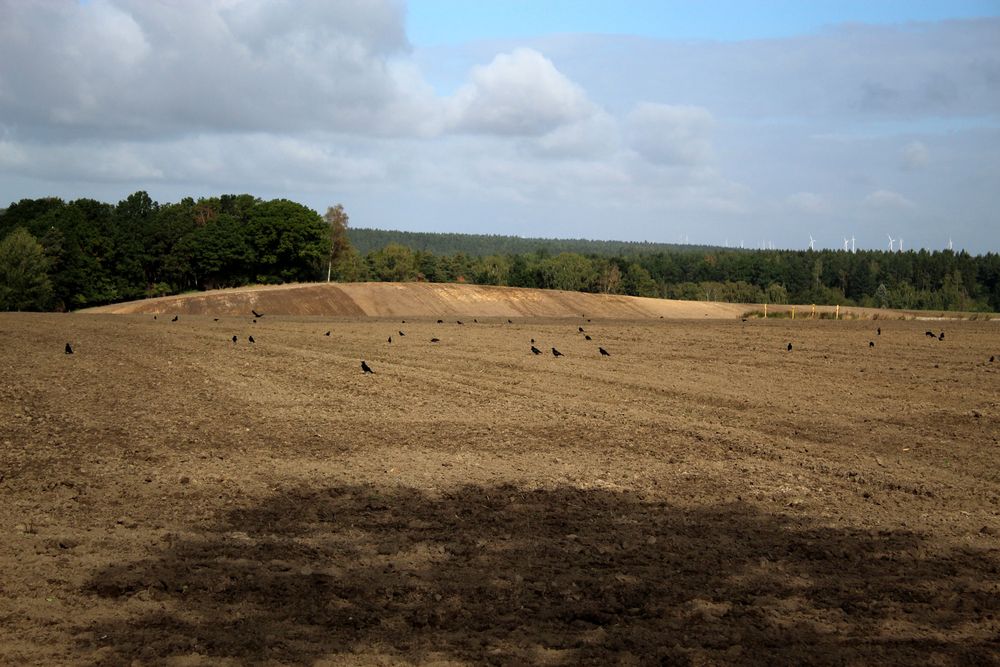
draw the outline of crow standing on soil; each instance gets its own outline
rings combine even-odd
[[[248,342],[251,343],[255,343],[255,341],[252,335],[251,335],[249,336],[248,337]]]
[[[253,309],[251,309],[251,311],[254,317],[257,318],[261,318],[265,315],[260,313],[259,313]]]
[[[157,315],[154,314],[154,315],[153,319],[156,320],[157,320]]]
[[[536,339],[532,338],[530,339],[530,343],[534,344]]]
[[[238,337],[235,335],[233,335],[231,339],[233,344],[236,344],[238,340]]]
[[[532,345],[530,349],[533,354],[537,355],[541,354],[541,350],[540,350],[533,345]]]
[[[329,337],[331,335],[331,331],[328,331],[323,335]]]
[[[935,337],[935,335],[934,333],[930,331],[926,331],[925,334],[925,336],[930,337]]]
[[[435,337],[435,338],[430,339],[430,342],[435,343],[439,342],[441,340],[439,339]]]
[[[179,317],[179,315],[175,315],[171,321],[174,322],[178,321]]]
[[[876,347],[875,346],[875,343],[872,341],[869,342],[869,347],[872,348]]]
[[[991,355],[989,361],[991,363],[995,362],[994,361],[994,356]]]
[[[366,361],[362,360],[361,363],[361,367],[363,371],[364,374],[374,374],[374,371],[367,365]]]
[[[218,322],[219,320],[219,318],[214,318],[213,321]]]
[[[67,342],[65,346],[65,354],[73,354],[73,350],[69,342]]]
[[[788,343],[787,347],[787,351],[792,351],[793,348],[792,343]]]
[[[512,324],[512,320],[511,319],[507,319],[507,323]]]
[[[464,323],[461,321],[457,321],[457,324],[461,325]]]
[[[390,344],[392,343],[392,339],[391,334],[386,341]]]
[[[945,340],[944,339],[945,334],[943,331],[940,333],[939,340],[941,341]]]
[[[877,329],[877,335],[881,336],[881,329],[879,326]]]
[[[399,332],[398,330],[398,335],[401,337],[405,336],[405,333],[400,330]]]
[[[585,332],[584,331],[583,327],[578,327],[578,331],[581,333]]]
[[[603,347],[599,347],[599,351],[602,357],[603,356],[611,356]]]
[[[552,347],[551,349],[554,357],[556,357],[565,356],[560,352],[556,349],[557,348]]]
[[[439,319],[438,318],[437,323],[443,323],[443,320]]]
[[[589,340],[588,341],[592,340],[591,336],[587,334],[585,334],[585,340]]]

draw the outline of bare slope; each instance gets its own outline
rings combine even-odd
[[[243,315],[252,309],[272,315],[300,316],[319,315],[325,316],[482,317],[568,317],[584,315],[596,318],[638,319],[645,318],[735,318],[748,309],[747,305],[684,301],[548,290],[457,284],[422,283],[308,283],[276,286],[258,286],[165,297],[105,306],[89,311],[120,314],[161,313],[222,316]]]

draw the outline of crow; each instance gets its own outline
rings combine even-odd
[[[476,323],[478,323],[478,320],[474,318],[473,322]]]
[[[511,319],[507,319],[507,322],[510,324],[512,324],[512,320]]]
[[[989,362],[992,363],[994,362],[994,356],[991,355]]]
[[[235,335],[233,335],[231,339],[233,344],[236,344],[238,340],[238,337]]]
[[[258,320],[254,319],[253,318],[252,323],[256,324],[258,322],[256,321]]]
[[[154,314],[154,318],[152,319],[157,320],[157,315]]]
[[[328,331],[323,335],[328,337],[331,336],[331,331]]]
[[[69,342],[67,342],[65,346],[65,354],[72,354],[74,353],[72,348]]]
[[[248,336],[248,342],[252,344],[253,343],[255,343],[255,341],[252,335]]]
[[[603,347],[599,347],[599,351],[602,357],[603,356],[611,356]]]
[[[926,331],[925,334],[925,336],[930,337],[935,337],[935,335],[934,333],[930,331]]]
[[[386,341],[390,344],[392,343],[392,339],[391,334]]]
[[[262,318],[264,315],[260,313],[259,313],[253,309],[251,309],[251,311],[254,317],[257,318]]]
[[[541,350],[540,350],[533,345],[531,347],[531,352],[536,355],[537,355],[541,354]]]
[[[535,343],[535,339],[533,338],[531,338],[530,341],[533,345]]]
[[[939,340],[941,341],[945,340],[944,339],[945,334],[943,331],[940,333]]]
[[[439,339],[435,337],[435,338],[430,339],[430,342],[435,343],[439,342],[441,340]]]
[[[398,335],[401,337],[405,336],[405,333],[400,330],[399,332],[398,330]]]
[[[219,320],[219,318],[214,318],[213,321],[218,322]]]
[[[457,324],[461,325],[464,323],[461,321],[457,321]]]
[[[443,320],[439,319],[438,318],[437,323],[443,323]]]
[[[881,329],[879,326],[877,329],[877,335],[881,336]]]
[[[876,347],[875,346],[875,343],[872,341],[869,342],[869,347],[872,348]]]
[[[587,334],[585,334],[585,340],[589,341],[592,340],[591,336]]]
[[[178,321],[179,317],[178,315],[175,315],[171,321],[174,322]]]
[[[747,318],[743,317],[745,318],[741,318],[741,322],[747,322]]]
[[[374,371],[367,365],[366,361],[362,360],[361,363],[361,367],[363,371],[364,374],[374,374]]]
[[[578,331],[581,333],[585,332],[584,331],[583,327],[578,327]]]
[[[400,322],[404,324],[407,322],[404,320],[403,320]]]
[[[552,349],[553,356],[557,357],[564,356],[561,352],[559,352],[556,348],[552,347],[551,349]]]
[[[787,347],[787,351],[792,351],[793,348],[792,343],[788,343]]]

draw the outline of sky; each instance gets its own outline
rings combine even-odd
[[[1000,0],[813,0],[630,0],[177,0],[0,0],[0,205],[43,196],[116,202],[141,189],[162,203],[229,193],[293,199],[321,212],[342,202],[354,227],[790,248],[843,248],[845,237],[861,248],[904,249],[956,247],[979,253],[1000,250]]]

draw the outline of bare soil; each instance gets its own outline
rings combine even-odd
[[[16,665],[99,664],[438,664],[691,664],[945,665],[1000,664],[1000,326],[995,322],[947,322],[945,340],[924,336],[929,323],[783,320],[522,318],[483,314],[462,324],[428,311],[420,319],[304,316],[181,315],[177,322],[150,315],[0,315],[0,663]],[[376,373],[362,374],[362,358]]]

